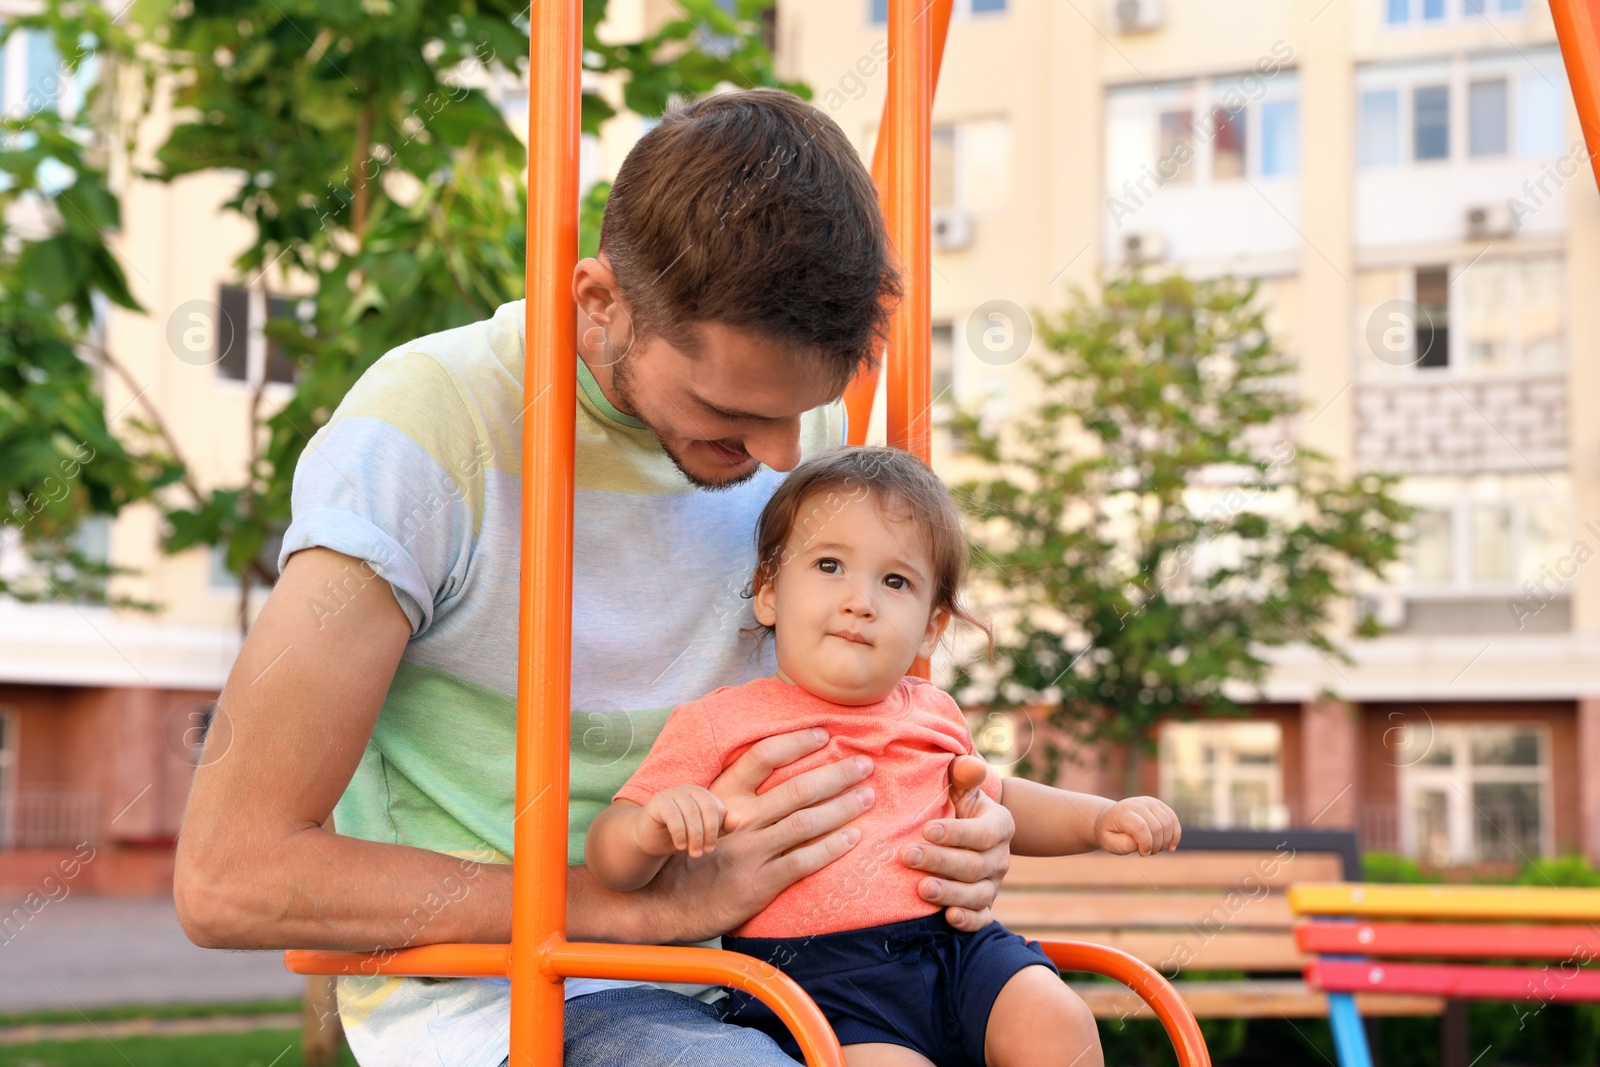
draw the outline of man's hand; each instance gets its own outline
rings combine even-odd
[[[1138,796],[1117,801],[1099,815],[1094,825],[1097,845],[1108,853],[1122,855],[1136,852],[1142,856],[1148,856],[1177,847],[1182,832],[1175,810],[1155,797]]]
[[[946,920],[955,927],[971,933],[992,921],[991,907],[1010,864],[1010,842],[1016,826],[1010,812],[979,789],[990,769],[984,760],[975,756],[960,756],[950,764],[950,794],[955,806],[955,818],[932,820],[922,829],[929,845],[911,845],[902,850],[900,859],[908,866],[933,876],[921,880],[918,889],[923,900],[946,907]]]
[[[860,755],[812,769],[758,796],[756,791],[774,771],[822,748],[827,742],[827,732],[819,728],[772,736],[753,745],[712,783],[710,790],[726,805],[728,816],[716,850],[696,859],[678,853],[641,893],[652,896],[659,940],[700,941],[723,934],[756,915],[786,887],[839,859],[858,843],[861,831],[845,825],[870,808],[874,797],[871,787],[853,788],[872,772],[872,760]]]

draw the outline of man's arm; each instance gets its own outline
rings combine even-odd
[[[189,798],[178,845],[174,894],[180,920],[191,940],[206,947],[371,949],[444,942],[505,943],[510,937],[511,871],[506,865],[474,864],[428,850],[349,838],[324,829],[363,752],[409,636],[409,623],[388,586],[350,556],[310,548],[292,555],[230,673]],[[761,826],[719,843],[714,866],[701,861],[637,894],[609,890],[580,867],[568,871],[569,938],[640,943],[701,940],[737,926],[766,905],[782,888],[829,863],[855,844],[855,830],[839,830],[871,803],[851,788],[870,772],[870,762],[847,759],[809,772],[756,800],[754,790],[772,770],[821,747],[822,742],[803,732],[770,739],[753,748],[725,777],[761,817]],[[331,581],[346,590],[345,605],[327,613],[324,585]],[[348,568],[358,568],[368,581],[350,595]]]
[[[358,560],[324,549],[308,549],[292,555],[229,674],[191,791],[179,839],[174,894],[182,927],[198,945],[223,948],[373,948],[442,941],[502,942],[509,938],[510,872],[417,848],[363,841],[324,829],[364,750],[410,633],[409,623],[387,584]],[[327,612],[325,582],[344,589],[344,606]],[[367,580],[351,593],[351,572]],[[429,897],[449,904],[433,911]]]

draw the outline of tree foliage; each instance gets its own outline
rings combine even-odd
[[[1353,568],[1378,573],[1397,556],[1406,508],[1393,497],[1394,478],[1368,472],[1341,479],[1327,457],[1295,441],[1294,365],[1268,334],[1253,285],[1134,276],[1109,280],[1097,299],[1079,291],[1068,311],[1040,322],[1045,351],[1029,366],[1038,382],[1039,404],[993,430],[972,412],[957,416],[953,430],[984,471],[957,489],[974,520],[975,576],[999,608],[1000,633],[994,662],[968,667],[957,680],[965,695],[1002,709],[1045,704],[1054,723],[1085,739],[1128,749],[1128,787],[1135,790],[1139,758],[1162,717],[1243,712],[1244,689],[1258,692],[1269,665],[1265,650],[1299,641],[1334,659],[1347,656],[1336,641],[1338,605],[1348,601]]]
[[[488,78],[526,73],[527,6],[502,0],[139,0],[120,22],[91,0],[50,0],[41,14],[11,20],[3,32],[48,28],[70,69],[85,53],[103,64],[86,108],[62,119],[53,98],[32,103],[0,144],[0,172],[11,178],[0,207],[24,198],[35,202],[46,226],[28,233],[6,214],[0,240],[0,380],[8,386],[0,418],[0,492],[29,518],[21,524],[30,554],[61,578],[77,572],[49,563],[88,515],[112,515],[135,500],[155,502],[166,520],[166,551],[220,545],[241,584],[241,626],[251,583],[273,581],[272,537],[288,523],[291,476],[300,454],[358,376],[385,352],[418,336],[480,320],[523,293],[526,219],[525,149],[482,87]],[[131,159],[138,120],[148,114],[157,88],[171,89],[175,121],[155,151],[154,181],[220,170],[237,179],[225,209],[248,222],[252,237],[233,265],[241,282],[310,296],[309,316],[268,322],[265,333],[294,360],[297,381],[287,401],[254,392],[247,468],[229,484],[201,485],[190,475],[170,425],[179,414],[158,411],[120,357],[95,343],[95,309],[105,303],[161,316],[137,303],[106,236],[117,229],[119,206],[105,176],[106,158],[118,147]],[[714,0],[677,0],[681,14],[631,42],[600,38],[607,0],[585,0],[584,67],[620,82],[621,106],[648,116],[719,85],[779,85],[764,37],[772,0],[740,0],[736,16]],[[119,376],[139,401],[108,422],[100,392],[104,374]],[[598,91],[584,92],[583,129],[593,133],[617,108]],[[104,598],[104,574],[71,586],[72,597]],[[588,242],[603,206],[603,188],[583,205]],[[143,85],[134,107],[110,98]],[[0,593],[27,594],[31,588],[0,581]],[[48,158],[55,182],[38,180],[39,165]],[[71,465],[86,441],[94,458]],[[214,289],[176,301],[217,299]]]

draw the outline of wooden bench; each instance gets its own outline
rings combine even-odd
[[[1335,881],[1360,876],[1354,834],[1334,831],[1185,831],[1178,851],[1154,857],[1092,855],[1058,858],[1015,857],[995,908],[996,917],[1012,930],[1031,938],[1085,941],[1120,949],[1157,969],[1174,984],[1197,1018],[1318,1017],[1328,1015],[1328,995],[1309,986],[1301,974],[1313,958],[1296,946],[1286,888],[1295,881]],[[1127,990],[1103,983],[1072,983],[1099,1018],[1148,1018],[1149,1009]],[[1440,1014],[1444,998],[1380,992],[1360,995],[1360,1009],[1368,1016]],[[1182,975],[1208,971],[1246,972],[1243,978],[1187,979]]]
[[[1294,885],[1288,893],[1292,911],[1305,919],[1295,927],[1296,943],[1311,956],[1304,973],[1308,983],[1328,994],[1336,1046],[1342,1067],[1371,1067],[1372,1059],[1360,1018],[1367,1012],[1362,997],[1387,992],[1449,997],[1453,1007],[1471,998],[1549,1002],[1600,1001],[1600,969],[1585,966],[1600,958],[1600,889],[1452,885],[1312,884]],[[1466,1064],[1465,1013],[1458,1011],[1443,1034],[1444,1064]],[[1543,961],[1540,966],[1488,964],[1489,960]]]

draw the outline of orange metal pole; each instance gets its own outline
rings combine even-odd
[[[875,396],[880,378],[881,364],[879,369],[864,370],[853,379],[844,396],[848,416],[850,445],[864,444],[867,438]],[[929,99],[931,104],[939,80],[954,0],[935,0],[927,15],[932,19]],[[890,213],[889,183],[887,176],[888,148],[893,115],[890,105],[886,99],[873,159],[871,173],[879,192],[880,205],[886,221]]]
[[[1551,9],[1591,166],[1600,187],[1600,0],[1551,0]]]
[[[917,17],[915,0],[891,0],[889,7],[889,109],[891,116],[887,184],[891,201],[887,223],[901,260],[904,277],[904,297],[891,326],[888,390],[888,442],[929,460],[928,406],[929,402],[930,294],[929,244],[930,232],[929,177],[931,90],[931,22]]]
[[[1196,1019],[1173,987],[1158,971],[1127,953],[1107,947],[1082,942],[1049,940],[1039,942],[1042,949],[1062,971],[1077,971],[1107,975],[1128,986],[1149,1005],[1162,1023],[1174,1045],[1179,1067],[1210,1067],[1209,1053]]]
[[[529,176],[526,275],[521,582],[519,629],[512,935],[509,972],[511,980],[510,1063],[560,1067],[563,1053],[564,997],[560,978],[540,966],[547,949],[564,938],[568,832],[570,671],[576,386],[576,311],[570,288],[577,255],[582,0],[548,0],[533,7],[530,39]]]

